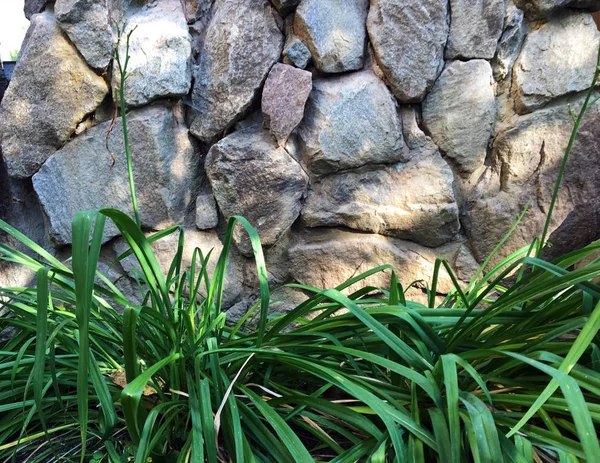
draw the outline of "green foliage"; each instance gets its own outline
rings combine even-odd
[[[19,52],[18,48],[9,52],[9,61],[17,61],[18,56]]]
[[[515,254],[463,290],[458,287],[437,306],[408,301],[393,271],[389,291],[368,287],[348,293],[347,289],[374,273],[392,270],[384,265],[329,290],[291,284],[313,295],[291,312],[266,322],[269,297],[262,253],[256,231],[241,217],[230,220],[223,250],[213,275],[207,274],[207,257],[196,249],[194,266],[182,272],[183,233],[169,273],[163,275],[150,246],[155,237],[146,238],[134,221],[122,212],[106,208],[98,213],[80,213],[73,219],[73,272],[3,222],[0,228],[27,243],[39,256],[38,260],[0,244],[3,259],[27,265],[38,273],[37,287],[3,289],[11,315],[0,320],[0,327],[15,332],[0,348],[0,458],[31,454],[31,461],[45,461],[53,455],[76,460],[88,456],[102,462],[130,452],[138,462],[151,457],[156,461],[393,461],[532,461],[533,455],[547,461],[593,461],[600,451],[596,428],[600,419],[600,376],[596,335],[600,326],[600,287],[592,281],[600,275],[599,260],[573,270],[574,265],[600,250],[600,241],[550,263],[528,256],[528,248]],[[228,251],[236,220],[248,230],[253,243],[263,294],[255,308],[263,322],[255,329],[227,325],[220,306]],[[142,269],[139,278],[143,304],[133,305],[96,268],[105,216],[117,225]],[[507,275],[528,268],[509,288],[501,285]],[[109,374],[125,370],[127,386],[110,381]],[[534,405],[532,417],[516,433],[511,431]],[[436,276],[445,269],[442,261],[436,262]],[[199,295],[201,286],[207,289],[205,298]]]

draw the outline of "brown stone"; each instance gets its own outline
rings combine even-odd
[[[262,101],[262,111],[266,121],[280,146],[284,146],[289,136],[302,120],[304,113],[305,104],[312,89],[312,73],[287,65],[277,63],[271,70],[263,88]]]

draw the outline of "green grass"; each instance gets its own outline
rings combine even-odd
[[[270,461],[482,461],[582,461],[594,461],[600,453],[596,430],[600,419],[600,358],[596,340],[600,322],[600,287],[592,281],[600,275],[600,260],[574,270],[574,265],[600,249],[600,241],[550,263],[528,255],[525,248],[460,290],[458,286],[439,306],[407,301],[394,273],[388,290],[369,287],[345,295],[345,287],[389,267],[379,267],[328,291],[295,284],[313,296],[290,312],[267,322],[269,295],[262,252],[256,232],[241,217],[230,221],[223,249],[213,276],[206,272],[206,257],[196,250],[196,265],[182,273],[183,233],[170,272],[162,274],[147,238],[132,219],[118,211],[109,209],[96,213],[79,213],[73,221],[73,272],[2,222],[0,228],[27,242],[40,255],[38,260],[0,244],[2,258],[27,265],[37,272],[37,288],[2,289],[12,316],[1,319],[0,328],[16,330],[14,335],[0,346],[0,459],[28,455],[32,461],[74,460],[95,455],[95,461],[116,461],[111,455],[133,455],[136,461]],[[260,302],[254,308],[262,319],[256,329],[246,329],[244,321],[235,326],[226,325],[221,302],[228,251],[236,219],[244,225],[252,238],[262,291]],[[109,217],[120,229],[142,269],[139,276],[144,304],[129,306],[123,295],[96,271],[104,218]],[[124,370],[128,385],[123,389],[111,381],[108,374]],[[507,274],[526,268],[510,288],[501,286]],[[195,297],[202,282],[209,288],[207,298]],[[143,394],[148,384],[156,390],[152,396]]]

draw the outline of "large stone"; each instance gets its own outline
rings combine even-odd
[[[297,9],[294,21],[294,33],[303,40],[310,50],[315,65],[321,72],[334,73],[361,69],[364,63],[366,30],[365,25],[369,0],[354,0],[350,2],[343,0],[303,0]]]
[[[520,53],[527,31],[527,24],[524,19],[523,11],[511,5],[508,8],[506,18],[506,25],[498,46],[497,54],[493,62],[494,77],[499,81],[511,76],[513,66]]]
[[[545,19],[557,10],[565,8],[575,8],[593,11],[600,10],[600,0],[514,0],[516,5],[521,9],[524,10],[529,20]]]
[[[48,11],[33,18],[11,80],[0,107],[0,135],[3,155],[10,175],[16,177],[29,177],[35,173],[47,158],[69,138],[80,121],[99,106],[108,92],[108,88],[104,80],[92,71],[60,30],[53,17]]]
[[[182,258],[181,273],[190,270],[194,252],[197,248],[201,250],[204,259],[210,251],[211,253],[206,269],[210,280],[212,280],[217,262],[223,249],[223,245],[215,231],[200,231],[187,227],[184,231],[184,244]],[[223,300],[224,308],[229,308],[239,299],[242,292],[242,261],[240,256],[234,252],[229,252],[229,259],[225,274]],[[167,275],[178,248],[179,233],[175,232],[152,243],[152,248],[163,275]],[[139,275],[140,267],[134,255],[127,257],[120,262],[126,273],[134,278]],[[122,239],[118,239],[114,245],[116,254],[120,255],[129,249],[127,243]],[[207,294],[206,285],[202,282],[199,289],[199,296],[205,298]],[[201,267],[200,255],[197,255],[196,266],[196,278],[198,277]]]
[[[283,45],[283,35],[277,26],[272,9],[267,0],[219,0],[215,14],[208,27],[201,50],[199,63],[195,73],[195,82],[192,94],[192,105],[197,113],[191,127],[191,132],[201,140],[209,142],[235,123],[251,105],[271,68],[279,59]]]
[[[207,174],[220,210],[227,219],[234,215],[242,215],[257,229],[263,245],[268,246],[273,245],[285,231],[289,229],[300,213],[300,201],[305,195],[308,179],[301,167],[283,148],[279,148],[267,130],[252,128],[230,134],[211,148],[207,156],[205,165]],[[243,253],[251,252],[246,232],[238,228],[233,236]]]
[[[489,140],[493,130],[495,118],[495,101],[491,66],[485,60],[472,60],[467,62],[453,61],[448,64],[423,103],[423,121],[432,138],[445,154],[455,162],[461,171],[471,173],[483,165]]]
[[[494,57],[499,39],[503,30],[505,10],[505,0],[450,0],[450,31],[445,52],[446,59],[454,59],[458,58],[471,59],[475,58],[490,59]]]
[[[437,152],[424,152],[407,163],[383,168],[362,168],[358,170],[327,176],[312,185],[302,212],[302,217],[306,225],[311,227],[340,225],[362,231],[387,235],[418,242],[427,246],[438,246],[454,238],[460,228],[458,216],[458,207],[454,197],[453,186],[453,175],[450,168]]]
[[[443,55],[448,33],[448,0],[371,0],[371,6],[368,17],[367,28],[378,62],[395,96],[402,102],[420,102],[435,82],[444,65]]]
[[[417,286],[423,288],[431,283],[436,258],[443,258],[448,261],[450,266],[454,267],[457,258],[460,257],[463,270],[465,258],[464,254],[468,252],[461,243],[452,243],[433,249],[424,247],[414,243],[377,235],[350,232],[337,229],[316,229],[303,231],[297,238],[297,242],[289,249],[290,267],[294,279],[301,284],[311,285],[320,288],[332,288],[359,274],[378,266],[387,264],[393,267],[402,285],[406,286],[418,281]],[[389,288],[391,274],[389,270],[385,270],[355,284],[345,291],[354,291],[366,286]],[[450,277],[442,267],[439,276],[437,291],[441,294],[447,294],[453,287]]]
[[[305,116],[298,130],[304,146],[303,155],[307,164],[313,173],[321,174],[372,164],[392,163],[408,160],[408,151],[404,145],[401,124],[394,99],[384,84],[370,70],[332,78],[315,80],[305,111]]]
[[[115,39],[114,22],[119,19],[114,16],[122,16],[122,6],[115,12],[111,6],[112,0],[57,0],[55,4],[55,13],[58,23],[92,68],[106,69],[112,58]]]
[[[493,168],[489,171],[468,200],[464,224],[470,238],[474,252],[480,261],[484,260],[512,226],[529,201],[530,207],[522,222],[494,259],[494,263],[520,248],[530,245],[534,238],[541,236],[561,162],[571,134],[572,124],[567,106],[563,105],[556,108],[541,110],[519,118],[509,126],[501,128],[493,146]],[[595,205],[600,194],[600,172],[597,161],[600,151],[597,134],[600,130],[600,108],[593,106],[582,125],[570,156],[554,210],[549,239],[553,246],[546,251],[546,256],[555,257],[561,253],[570,251],[592,240],[600,237],[600,229],[595,224],[600,222],[600,209]],[[576,110],[582,100],[571,102]]]
[[[106,149],[105,138],[110,122],[103,123],[88,130],[67,144],[47,161],[33,178],[33,184],[49,219],[50,234],[57,243],[71,243],[71,219],[78,210],[91,210],[107,207],[118,208],[132,215],[131,200],[120,120],[116,122],[110,138],[109,147],[115,158],[115,163],[111,168],[111,155]],[[153,229],[160,229],[181,222],[190,201],[194,167],[193,163],[194,153],[183,121],[178,121],[170,109],[159,106],[150,106],[128,114],[129,137],[133,163],[133,171],[140,216],[142,226]],[[119,234],[118,230],[111,224],[107,224],[104,242]]]
[[[276,64],[271,70],[263,88],[262,99],[262,111],[271,132],[277,140],[280,146],[284,146],[289,136],[301,121],[304,115],[304,108],[309,95],[312,89],[312,76],[310,72],[301,70],[285,64]]]
[[[124,90],[126,104],[130,106],[140,106],[159,98],[186,95],[191,87],[191,41],[183,9],[180,0],[161,0],[160,2],[150,3],[139,9],[134,9],[132,14],[127,17],[123,35],[127,36],[131,31],[129,52],[130,58],[127,69],[127,78]],[[120,59],[125,61],[126,40],[122,40],[119,49]],[[119,72],[114,72],[113,84],[116,88],[119,84]]]
[[[519,57],[514,66],[512,91],[516,109],[519,114],[528,113],[544,105],[554,98],[564,95],[584,90],[590,86],[595,69],[600,41],[600,33],[591,15],[586,13],[568,13],[556,17],[528,35]]]
[[[43,12],[49,0],[25,0],[24,5],[24,14],[27,19],[31,20],[33,15]]]

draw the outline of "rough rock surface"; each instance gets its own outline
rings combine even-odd
[[[113,29],[114,16],[116,12],[110,8],[111,0],[57,0],[55,4],[55,13],[58,23],[91,67],[98,69],[106,69],[112,58],[115,36]]]
[[[262,99],[262,110],[265,120],[280,146],[284,146],[289,136],[301,121],[304,115],[305,104],[312,89],[312,76],[310,72],[298,69],[288,65],[277,63],[271,70],[263,88]]]
[[[394,95],[402,102],[420,102],[432,86],[444,66],[443,55],[448,33],[448,2],[444,0],[372,0],[367,23],[368,31],[378,63],[383,71]]]
[[[151,3],[133,11],[126,19],[126,26],[123,33],[125,36],[135,29],[130,38],[129,61],[127,71],[128,76],[125,86],[125,100],[128,106],[140,106],[162,97],[186,95],[190,89],[192,72],[191,67],[191,41],[183,9],[179,0],[162,0],[156,3]],[[122,61],[125,57],[126,41],[122,40],[119,51]],[[120,75],[116,71],[113,76],[113,85],[118,88]]]
[[[35,14],[41,13],[45,8],[49,0],[25,0],[24,5],[24,13],[27,19],[31,20],[32,16]]]
[[[3,155],[10,175],[16,177],[28,177],[34,174],[48,157],[69,138],[80,121],[99,106],[108,91],[105,81],[91,70],[59,29],[53,16],[48,12],[34,16],[9,87],[5,94],[0,107],[0,136]]]
[[[483,60],[472,60],[467,62],[453,61],[448,64],[423,103],[423,121],[432,138],[445,154],[454,160],[462,172],[472,172],[483,165],[489,140],[493,130],[495,118],[495,100],[493,86],[492,70],[488,62]]]
[[[242,215],[258,230],[263,246],[273,245],[285,231],[289,229],[300,213],[300,202],[306,191],[308,178],[298,163],[282,148],[278,147],[268,131],[254,128],[249,128],[227,136],[211,148],[206,159],[205,168],[220,210],[227,219],[234,215]],[[233,236],[241,251],[245,253],[251,252],[246,232],[238,228]]]
[[[476,256],[482,261],[508,231],[531,199],[532,203],[522,223],[502,248],[495,261],[531,243],[532,239],[541,234],[548,210],[560,164],[569,140],[572,126],[568,109],[563,105],[554,108],[541,110],[520,118],[512,125],[501,129],[493,147],[494,169],[489,172],[469,199],[465,223]],[[554,256],[559,253],[573,250],[575,246],[587,244],[579,242],[579,238],[589,237],[588,242],[596,238],[589,230],[600,218],[600,212],[595,205],[596,199],[600,193],[600,171],[593,160],[600,156],[600,146],[595,138],[600,128],[600,111],[594,107],[585,119],[572,151],[556,204],[550,231],[560,234],[551,235],[549,241],[554,245],[550,249]],[[575,110],[582,104],[578,102],[572,102]]]
[[[196,198],[196,228],[203,230],[211,229],[217,227],[219,218],[215,200],[211,194],[202,194]]]
[[[408,152],[403,142],[402,125],[397,113],[395,101],[383,82],[370,71],[365,71],[332,78],[314,80],[313,89],[306,106],[304,119],[298,130],[304,146],[303,158],[312,172],[320,174],[372,164],[391,163],[407,160]]]
[[[294,30],[296,35],[301,38],[310,50],[315,65],[321,72],[335,73],[361,69],[364,63],[366,30],[365,24],[369,2],[365,0],[354,0],[350,2],[343,0],[303,0],[296,11],[294,22]]]
[[[505,11],[505,0],[450,0],[450,31],[444,57],[450,59],[462,58],[469,59],[477,58],[490,59],[494,57],[499,39],[503,30]]]
[[[511,76],[514,63],[518,57],[527,32],[527,27],[522,10],[510,5],[507,10],[506,21],[506,25],[498,46],[497,54],[493,62],[494,77],[499,81]]]
[[[187,227],[184,231],[184,245],[182,261],[182,272],[189,270],[195,249],[199,248],[205,258],[212,249],[211,256],[206,269],[211,280],[212,278],[218,258],[223,248],[216,231],[199,231]],[[223,301],[225,308],[232,306],[239,299],[242,292],[242,264],[241,257],[234,252],[230,252],[228,264],[226,268]],[[165,276],[168,272],[171,264],[177,250],[179,234],[175,232],[152,243],[152,247],[161,269]],[[135,278],[139,265],[134,256],[130,256],[121,261],[121,265],[130,276]],[[120,238],[114,245],[117,256],[128,250],[128,245]],[[207,292],[204,283],[202,283],[199,292],[202,297],[206,297]],[[200,268],[200,260],[196,261],[196,273]]]
[[[191,132],[200,139],[206,142],[212,141],[216,136],[229,127],[244,114],[253,101],[272,66],[279,60],[284,38],[276,23],[273,11],[267,0],[223,0],[218,3],[216,12],[208,28],[201,52],[198,66],[195,73],[195,82],[192,94],[192,105],[198,114],[191,127]]]
[[[461,243],[453,243],[433,249],[409,242],[377,235],[350,232],[337,229],[317,229],[305,231],[297,237],[297,242],[289,249],[290,267],[294,278],[297,282],[321,288],[332,288],[352,277],[382,264],[392,264],[402,285],[407,285],[418,280],[424,280],[420,287],[431,283],[435,261],[438,257],[445,258],[452,267],[460,253],[463,262],[465,251]],[[344,291],[354,291],[368,285],[384,288],[389,287],[390,271],[385,271],[373,275]],[[445,271],[441,269],[438,284],[438,292],[443,294],[452,290],[452,283]]]
[[[557,10],[565,8],[571,8],[588,9],[591,11],[596,11],[600,9],[600,2],[597,0],[514,0],[516,5],[520,8],[524,10],[529,20],[545,19]]]
[[[418,242],[427,246],[438,246],[454,238],[460,228],[458,216],[458,206],[454,198],[453,185],[453,175],[450,168],[437,152],[429,153],[425,152],[411,160],[408,164],[400,164],[384,168],[364,168],[354,171],[327,176],[312,185],[302,212],[302,218],[308,227],[327,226],[344,226],[358,230],[393,236]]]
[[[554,98],[571,93],[582,91],[589,87],[596,64],[600,37],[600,33],[591,15],[587,13],[567,13],[554,18],[535,31],[530,32],[524,44],[520,55],[515,64],[512,91],[516,109],[519,114],[528,113],[544,105]]]
[[[111,169],[111,156],[105,145],[105,137],[110,121],[90,129],[68,143],[48,160],[33,178],[34,187],[49,219],[51,237],[58,243],[71,243],[71,220],[76,211],[98,209],[104,207],[115,207],[132,214],[132,210],[122,135],[120,124],[116,123],[111,136],[109,146],[117,161]],[[136,192],[142,225],[149,228],[161,229],[181,221],[190,201],[194,153],[185,127],[176,120],[172,111],[159,105],[145,108],[128,114],[129,137],[133,161]],[[104,240],[107,241],[119,233],[112,224],[107,224]]]

